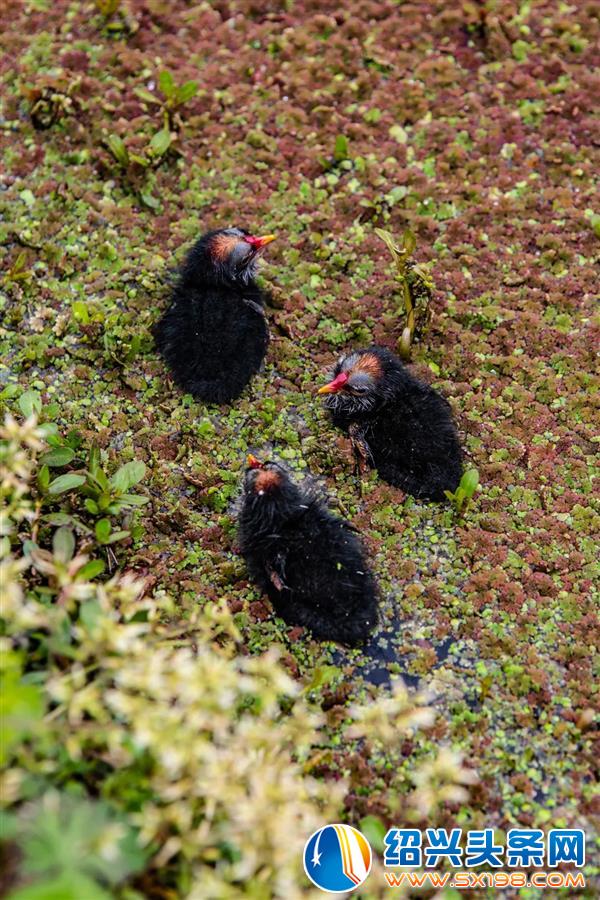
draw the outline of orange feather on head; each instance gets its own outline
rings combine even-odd
[[[382,373],[382,367],[378,358],[374,354],[366,353],[361,355],[353,368],[353,371],[361,371],[366,373],[377,379],[381,377]]]
[[[266,491],[280,486],[281,482],[281,474],[271,469],[265,469],[260,471],[254,482],[254,490],[258,492],[261,491]]]
[[[211,242],[211,251],[214,258],[221,262],[222,262],[229,256],[233,249],[240,239],[237,235],[217,234]]]

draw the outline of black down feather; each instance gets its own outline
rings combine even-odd
[[[375,346],[354,352],[339,361],[334,370],[335,381],[320,390],[328,394],[326,402],[334,424],[350,435],[354,443],[355,451],[365,464],[375,467],[384,480],[419,498],[441,501],[445,499],[445,490],[455,491],[462,474],[462,454],[457,431],[448,402],[429,385],[412,375],[395,355],[384,347]]]
[[[309,486],[298,487],[290,479],[286,471],[276,463],[265,463],[258,469],[249,468],[246,473],[239,522],[239,544],[252,580],[269,596],[277,613],[288,623],[308,627],[316,638],[353,645],[364,641],[377,623],[377,588],[356,533],[348,523],[332,514]]]
[[[249,247],[247,265],[239,268],[227,263],[216,263],[210,256],[210,240],[221,232],[211,232],[199,240],[189,253],[173,290],[170,306],[155,327],[154,334],[157,347],[178,386],[198,399],[208,403],[227,403],[237,398],[261,367],[266,353],[269,337],[267,324],[263,310],[264,296],[252,277],[256,253]]]

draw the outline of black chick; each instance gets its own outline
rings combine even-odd
[[[236,399],[260,368],[267,350],[269,335],[263,308],[264,296],[254,280],[259,256],[263,248],[274,239],[274,235],[255,237],[239,227],[209,231],[200,238],[187,254],[172,294],[170,306],[155,327],[154,335],[157,347],[167,364],[175,381],[183,390],[208,403],[225,403]]]
[[[318,638],[353,645],[364,641],[377,622],[377,588],[364,556],[361,544],[352,526],[329,511],[310,486],[298,487],[281,466],[273,462],[261,463],[250,455],[243,485],[243,495],[239,521],[239,544],[252,579],[270,598],[277,614],[290,624],[305,626]]]
[[[374,466],[384,480],[419,498],[439,501],[445,499],[445,490],[455,491],[462,475],[462,454],[455,424],[448,402],[430,386],[414,377],[394,354],[384,347],[373,346],[367,349],[359,350],[341,358],[334,369],[334,380],[319,389],[318,394],[328,394],[326,404],[334,424],[350,435],[359,468]]]

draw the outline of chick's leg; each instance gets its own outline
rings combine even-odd
[[[362,431],[355,423],[350,426],[349,432],[355,463],[354,475],[360,476],[366,473],[372,463],[372,455],[370,449]]]

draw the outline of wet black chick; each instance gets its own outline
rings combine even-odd
[[[307,627],[316,638],[354,645],[364,641],[377,623],[377,587],[366,561],[361,544],[352,526],[330,512],[311,486],[296,486],[283,467],[273,462],[262,463],[251,456],[244,479],[242,503],[239,518],[239,544],[252,579],[270,598],[276,611],[287,623]]]
[[[445,491],[455,491],[462,475],[462,454],[457,431],[448,402],[430,386],[413,376],[396,356],[384,347],[373,346],[342,357],[335,367],[333,380],[319,389],[318,393],[327,395],[326,404],[334,424],[350,435],[359,470],[373,466],[385,481],[418,498],[440,501],[445,499]]]
[[[255,237],[239,227],[209,231],[200,238],[187,254],[173,291],[170,306],[155,327],[154,334],[157,347],[179,388],[208,403],[227,403],[237,398],[260,368],[267,350],[269,335],[263,308],[264,296],[254,280],[259,257],[264,247],[274,239],[274,235]]]

